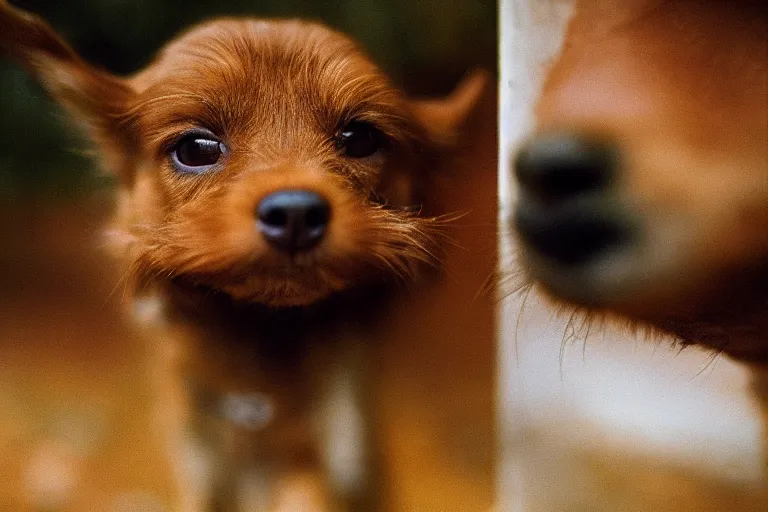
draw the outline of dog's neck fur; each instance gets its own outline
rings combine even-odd
[[[284,367],[300,366],[309,350],[326,351],[340,339],[361,334],[361,325],[367,325],[366,332],[373,332],[377,315],[386,305],[393,292],[392,287],[384,285],[370,286],[339,293],[311,306],[276,308],[237,300],[221,292],[195,284],[182,278],[176,278],[155,286],[151,295],[137,299],[134,303],[143,307],[149,300],[154,306],[154,316],[150,322],[180,327],[186,331],[184,366],[189,365],[189,373],[214,373],[221,383],[220,375],[228,374],[229,387],[251,387],[254,371],[253,364],[258,360],[258,366],[275,366],[278,372]],[[244,373],[238,378],[234,369],[243,365]]]
[[[168,281],[162,286],[167,315],[172,319],[195,324],[219,333],[224,333],[225,338],[260,340],[268,344],[273,341],[281,344],[284,340],[305,338],[312,332],[331,330],[352,320],[359,321],[370,316],[372,311],[381,307],[393,290],[384,284],[351,289],[334,295],[310,306],[283,307],[277,308],[235,299],[225,293],[188,281],[182,277]]]
[[[737,276],[730,274],[725,278],[720,280],[715,293],[708,293],[707,298],[688,313],[682,307],[674,310],[679,312],[653,321],[657,326],[679,337],[683,344],[699,344],[727,354],[736,359],[751,363],[768,363],[768,291],[768,272],[759,266],[755,269]]]

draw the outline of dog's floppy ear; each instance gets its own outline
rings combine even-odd
[[[467,74],[447,97],[440,99],[414,100],[411,104],[414,113],[431,141],[441,147],[450,147],[455,144],[460,132],[463,123],[473,110],[484,92],[489,80],[489,72],[478,69]]]
[[[75,118],[83,124],[87,133],[96,144],[107,168],[124,176],[128,173],[127,156],[131,154],[132,138],[124,123],[127,107],[134,93],[126,81],[89,65],[79,57],[61,37],[41,18],[13,7],[5,0],[0,0],[0,54],[20,64],[40,82],[58,102],[65,106]]]

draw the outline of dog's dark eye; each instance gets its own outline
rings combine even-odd
[[[381,149],[384,139],[384,135],[375,127],[369,123],[361,121],[352,121],[340,130],[336,138],[336,145],[338,149],[343,151],[344,155],[353,158],[364,158],[372,155]]]
[[[226,153],[226,148],[224,144],[214,139],[207,135],[199,134],[191,134],[181,139],[174,147],[172,151],[172,160],[177,169],[183,172],[194,173],[199,173],[204,171],[218,162],[222,155]]]

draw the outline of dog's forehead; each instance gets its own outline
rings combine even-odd
[[[281,86],[295,85],[297,81],[312,82],[321,79],[335,79],[341,86],[345,80],[386,81],[385,77],[352,40],[343,34],[317,23],[299,20],[234,19],[219,19],[194,27],[163,48],[154,62],[146,69],[135,76],[133,82],[139,92],[165,81],[183,78],[192,82],[206,80],[206,86],[217,79],[230,81],[225,85],[242,87],[248,81],[264,83],[270,81],[281,80]]]
[[[225,19],[211,21],[193,28],[166,46],[148,68],[133,77],[132,84],[139,95],[137,105],[153,108],[137,108],[151,130],[160,129],[171,121],[187,120],[226,131],[245,130],[250,126],[284,128],[287,122],[298,129],[312,125],[326,130],[342,119],[352,117],[367,118],[376,117],[385,132],[398,132],[396,126],[406,117],[404,97],[350,38],[318,23],[295,20]]]

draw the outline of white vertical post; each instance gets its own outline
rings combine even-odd
[[[573,11],[573,0],[500,0],[499,25],[500,42],[499,141],[499,226],[507,226],[511,214],[515,196],[515,189],[510,160],[515,150],[533,127],[533,109],[544,82],[548,65],[560,51],[569,19]],[[519,371],[516,355],[517,318],[521,310],[519,297],[502,302],[497,323],[499,335],[498,408],[500,421],[499,494],[501,511],[525,511],[524,462],[524,418],[526,414],[524,403],[526,390],[523,373]],[[509,266],[513,259],[513,247],[505,229],[500,229],[500,265]]]

